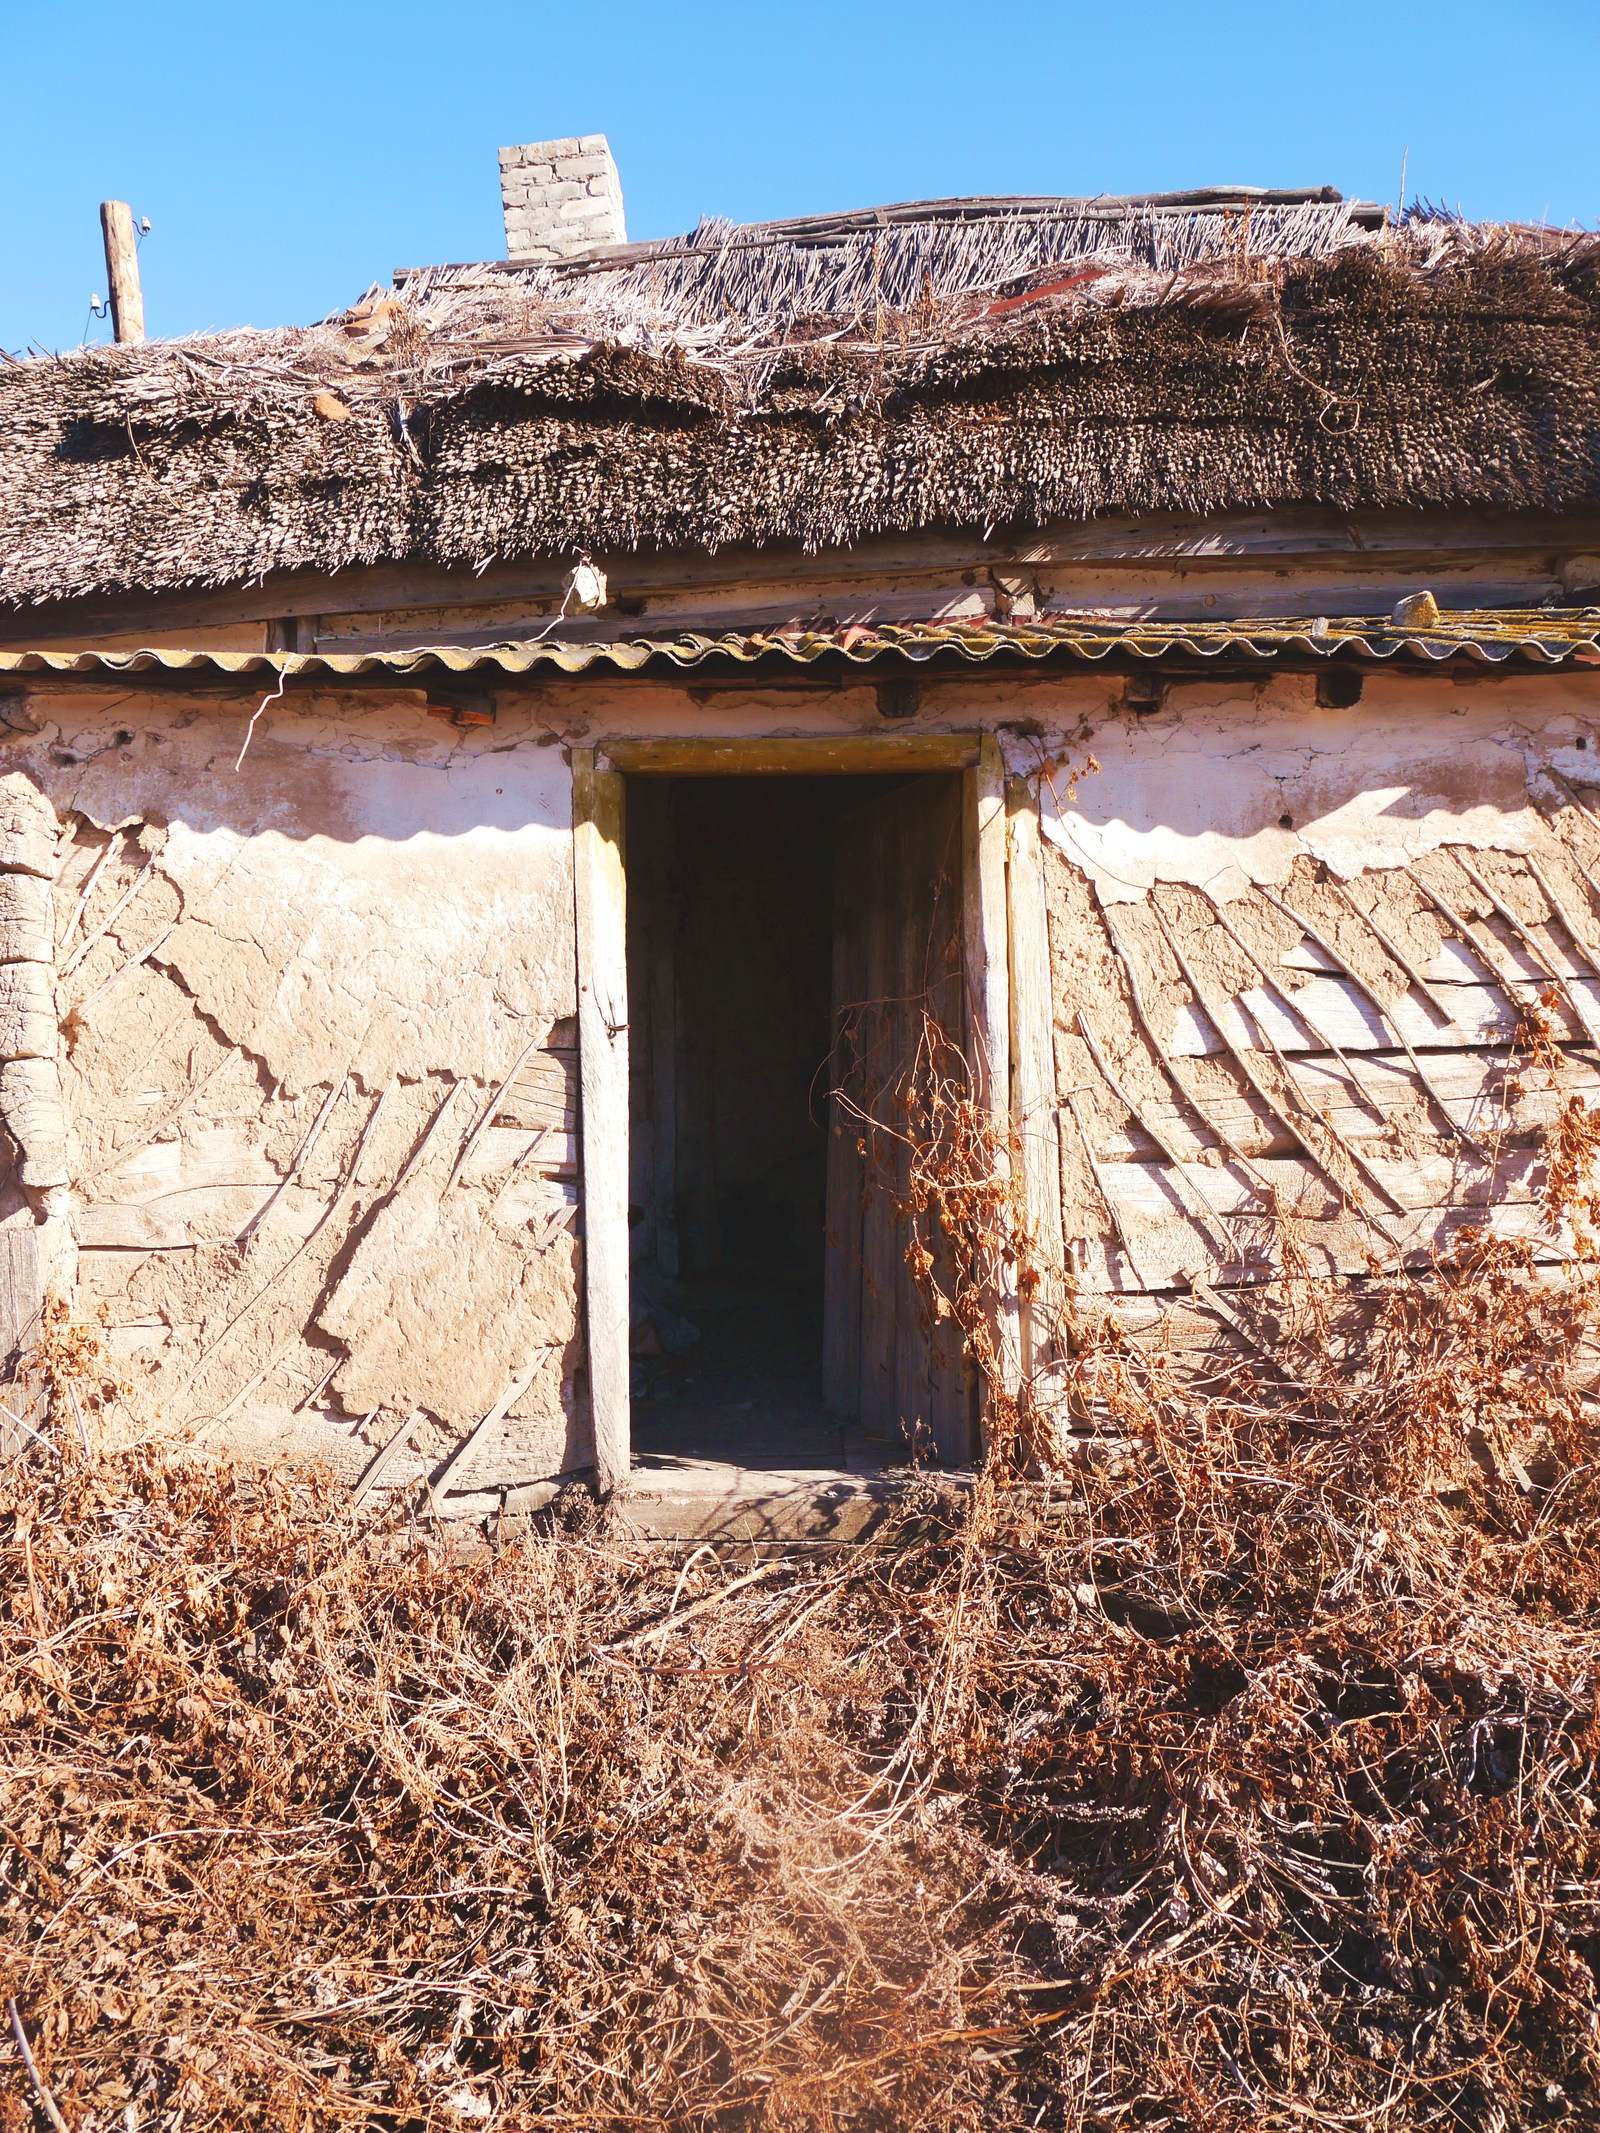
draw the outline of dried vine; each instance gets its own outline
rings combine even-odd
[[[887,1545],[775,1568],[673,1559],[602,1536],[521,1535],[466,1561],[404,1514],[363,1533],[330,1489],[147,1451],[89,1460],[68,1428],[25,1446],[0,1476],[0,1998],[14,1998],[39,2080],[72,2132],[450,2127],[1123,2133],[1536,2128],[1594,2123],[1600,2091],[1600,1835],[1596,1828],[1600,1490],[1585,1366],[1595,1321],[1594,1120],[1567,1108],[1552,1127],[1544,1186],[1552,1268],[1526,1244],[1471,1227],[1424,1267],[1376,1267],[1347,1287],[1311,1279],[1291,1236],[1248,1324],[1259,1348],[1196,1357],[1128,1333],[1036,1259],[1008,1147],[953,1050],[933,1035],[878,1130],[910,1148],[911,1265],[989,1380],[993,1461],[975,1491],[928,1483]],[[1059,1354],[1020,1388],[996,1326],[1029,1280],[1064,1284]],[[9,2035],[0,2124],[21,2133],[38,2094]],[[1554,1073],[1530,1018],[1511,1073]]]

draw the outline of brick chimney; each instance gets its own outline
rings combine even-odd
[[[508,258],[532,260],[566,258],[595,247],[626,242],[622,193],[617,169],[604,134],[502,148],[498,153]]]

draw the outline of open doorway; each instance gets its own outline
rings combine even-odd
[[[625,801],[629,1050],[630,1403],[635,1464],[713,1461],[747,1468],[865,1472],[907,1460],[960,1465],[972,1456],[975,1396],[951,1326],[931,1318],[910,1277],[893,1135],[862,1134],[858,1111],[891,1120],[928,1013],[957,1034],[965,1016],[961,966],[962,797],[958,774],[629,776]]]

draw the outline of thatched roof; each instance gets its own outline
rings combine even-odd
[[[1092,212],[1073,202],[852,226],[703,227],[691,237],[590,262],[427,269],[319,326],[41,358],[0,372],[0,600],[21,604],[87,593],[227,585],[287,567],[325,570],[412,557],[475,566],[495,558],[786,540],[821,549],[896,530],[1030,528],[1110,511],[1203,513],[1274,505],[1564,507],[1600,502],[1600,240],[1425,220],[1377,231],[1339,202],[1232,210]]]

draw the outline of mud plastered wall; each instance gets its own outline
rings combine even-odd
[[[1057,1101],[1026,1125],[1056,1144],[1068,1253],[1084,1290],[1113,1300],[1123,1321],[1201,1342],[1249,1336],[1250,1291],[1271,1285],[1291,1249],[1318,1275],[1352,1277],[1418,1266],[1468,1221],[1531,1238],[1547,1260],[1569,1248],[1544,1222],[1540,1136],[1572,1094],[1600,1102],[1600,698],[1590,677],[1509,680],[1470,687],[1377,678],[1351,711],[1318,708],[1311,682],[1286,677],[1260,689],[1200,684],[1171,691],[1160,714],[1118,716],[1010,749],[1018,774],[1038,769],[1053,1008]],[[1547,1022],[1555,1050],[1535,1072],[1516,1038],[1531,1016]],[[1090,748],[1099,764],[1070,798],[1057,758],[1081,761]]]
[[[407,1422],[407,1444],[385,1481],[436,1470],[488,1416],[453,1487],[516,1487],[582,1464],[586,1456],[578,1341],[569,767],[535,708],[508,707],[494,727],[459,730],[430,717],[420,694],[321,696],[268,705],[250,731],[259,697],[66,696],[31,696],[4,751],[4,769],[45,796],[60,826],[52,889],[61,1074],[78,1316],[101,1315],[124,1378],[126,1426],[328,1459],[353,1475]]]

